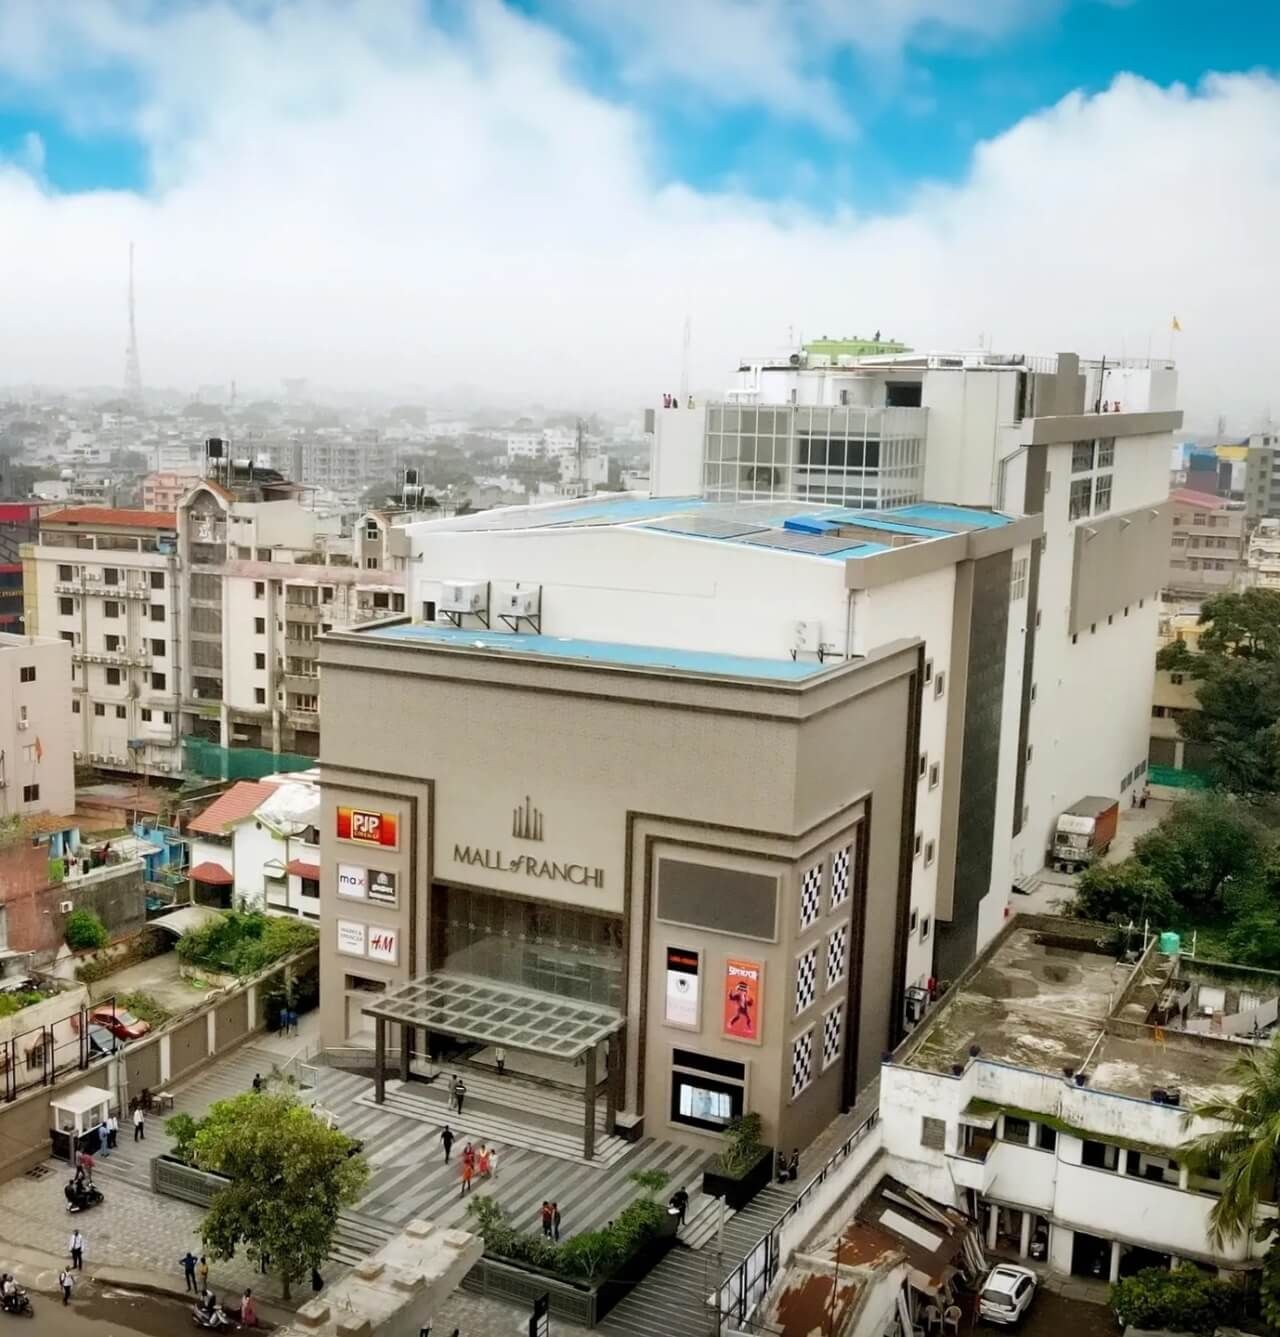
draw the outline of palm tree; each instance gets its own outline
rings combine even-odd
[[[1184,1127],[1199,1118],[1228,1125],[1223,1131],[1202,1134],[1183,1145],[1181,1155],[1192,1169],[1216,1169],[1220,1174],[1221,1193],[1209,1214],[1210,1238],[1216,1248],[1253,1230],[1257,1205],[1276,1201],[1280,1172],[1280,1037],[1270,1045],[1251,1048],[1227,1070],[1226,1079],[1238,1089],[1233,1096],[1207,1100],[1190,1110],[1184,1120]],[[1268,1235],[1276,1223],[1268,1221],[1266,1227]]]

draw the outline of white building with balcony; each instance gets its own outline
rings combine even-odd
[[[1198,1102],[1232,1093],[1231,1065],[1254,1044],[1270,1044],[1277,1020],[1280,980],[1272,973],[1160,954],[1158,942],[1121,959],[1101,946],[1102,926],[1051,917],[1017,916],[882,1067],[879,1122],[890,1173],[936,1200],[963,1207],[983,1224],[988,1249],[1044,1260],[1056,1271],[1113,1280],[1144,1267],[1193,1263],[1233,1272],[1258,1266],[1265,1247],[1248,1235],[1214,1246],[1207,1223],[1218,1192],[1216,1173],[1194,1174],[1182,1155],[1185,1141],[1215,1126],[1186,1116]]]
[[[68,814],[74,810],[74,718],[67,709],[71,690],[72,650],[59,638],[0,633],[0,816],[8,818],[39,813]]]

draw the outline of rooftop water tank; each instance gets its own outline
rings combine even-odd
[[[1169,956],[1178,954],[1180,950],[1180,934],[1170,931],[1160,933],[1158,951],[1163,955]]]

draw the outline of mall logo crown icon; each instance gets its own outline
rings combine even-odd
[[[516,838],[532,841],[543,841],[543,817],[542,812],[532,806],[530,799],[527,795],[524,804],[513,809],[512,835]]]

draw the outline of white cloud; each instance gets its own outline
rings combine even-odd
[[[475,10],[461,32],[422,29],[408,1],[345,6],[316,1],[279,10],[265,30],[223,8],[168,10],[156,27],[95,6],[97,30],[61,31],[51,47],[36,24],[24,40],[47,90],[75,60],[125,59],[146,92],[135,120],[154,151],[158,184],[151,193],[50,194],[25,165],[0,165],[0,261],[7,315],[0,325],[0,382],[117,383],[122,375],[124,265],[130,239],[138,244],[140,342],[148,381],[183,386],[224,379],[268,387],[287,374],[342,388],[473,385],[565,404],[634,404],[678,383],[682,320],[694,319],[694,385],[718,390],[738,355],[780,345],[790,324],[811,335],[881,328],[918,346],[975,342],[980,331],[1014,351],[1165,352],[1175,311],[1188,407],[1201,415],[1257,413],[1268,401],[1280,364],[1270,325],[1280,292],[1270,221],[1280,215],[1280,83],[1261,75],[1213,79],[1194,92],[1122,78],[1097,98],[1071,97],[982,146],[963,185],[922,191],[900,215],[867,218],[660,185],[646,124],[574,82],[572,53],[556,35],[491,3]]]

